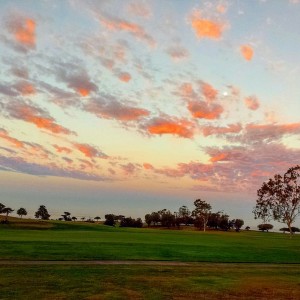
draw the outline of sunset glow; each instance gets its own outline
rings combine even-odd
[[[298,56],[300,49],[300,3],[296,1],[137,1],[133,0],[119,1],[7,1],[0,2],[1,25],[0,138],[0,175],[3,187],[1,192],[9,205],[34,207],[43,204],[54,207],[60,201],[80,212],[83,205],[87,213],[95,211],[121,213],[122,208],[142,217],[145,211],[189,205],[197,198],[202,197],[219,209],[226,209],[232,201],[233,210],[250,217],[257,190],[265,180],[276,173],[283,173],[290,167],[300,163],[299,86]],[[75,195],[72,186],[79,190]]]

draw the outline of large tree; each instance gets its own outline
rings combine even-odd
[[[253,211],[255,218],[259,218],[264,220],[264,224],[267,219],[273,219],[279,222],[284,223],[288,226],[290,232],[292,235],[292,224],[294,223],[297,216],[300,212],[300,166],[298,165],[287,170],[287,172],[282,176],[278,174],[274,175],[274,179],[270,178],[268,182],[264,182],[261,188],[257,192],[258,198],[256,201],[256,205]]]
[[[25,208],[19,208],[17,211],[17,213],[20,217],[21,215],[21,219],[23,215],[26,216],[27,214],[27,212]]]
[[[35,213],[35,218],[39,218],[43,220],[49,220],[50,216],[50,215],[47,210],[45,206],[46,205],[41,205],[37,211]]]
[[[6,215],[5,222],[8,222],[8,215],[14,211],[12,208],[8,207],[4,207],[2,210],[2,214],[3,213]]]
[[[209,217],[211,213],[211,205],[205,201],[200,199],[198,199],[194,201],[195,208],[192,213],[195,218],[196,218],[195,223],[196,224],[198,224],[198,227],[203,227],[203,231],[206,231],[206,227],[208,222]]]
[[[5,205],[1,203],[0,204],[0,215],[5,207]]]

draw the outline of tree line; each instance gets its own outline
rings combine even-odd
[[[292,226],[300,212],[300,166],[298,165],[288,169],[284,175],[277,174],[272,178],[262,184],[261,188],[257,192],[258,197],[253,211],[255,219],[262,219],[263,223],[258,225],[258,229],[262,231],[267,231],[273,228],[272,224],[266,223],[270,220],[274,220],[288,225],[279,230],[284,232],[288,231],[292,234],[300,230],[296,227]],[[168,228],[192,225],[204,231],[208,228],[218,230],[226,230],[234,229],[239,232],[245,222],[241,219],[234,219],[230,220],[228,215],[220,211],[212,212],[212,206],[204,200],[198,199],[194,201],[194,208],[191,212],[186,206],[181,206],[178,211],[173,213],[169,210],[165,209],[146,214],[145,221],[148,226],[160,226]],[[121,215],[106,214],[104,225],[115,226],[117,222],[121,227],[143,227],[143,221],[139,218],[135,219]],[[41,205],[35,213],[35,218],[49,221],[50,215],[45,205]],[[8,216],[15,210],[6,206],[0,202],[0,214],[5,214],[5,219],[0,223],[8,223]],[[58,220],[71,221],[76,221],[77,217],[71,216],[71,212],[64,212]],[[21,206],[16,212],[21,218],[27,215],[27,210]],[[93,220],[89,219],[85,220],[91,222],[95,220],[99,221],[101,218],[97,215]],[[247,225],[246,230],[251,228]],[[80,220],[85,221],[84,217]]]

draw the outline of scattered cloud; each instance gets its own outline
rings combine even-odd
[[[242,129],[242,125],[239,123],[235,124],[230,124],[226,127],[207,126],[202,127],[202,131],[204,136],[217,135],[222,135],[230,133],[240,133]]]
[[[70,148],[62,146],[59,146],[55,144],[51,145],[55,148],[58,153],[63,153],[70,154],[72,151]]]
[[[196,35],[199,39],[207,38],[211,39],[215,39],[217,40],[221,38],[223,31],[225,27],[224,24],[220,23],[220,22],[202,17],[201,12],[199,11],[195,11],[192,15],[190,19],[191,25]]]
[[[51,132],[57,134],[65,134],[70,135],[75,133],[64,127],[56,123],[55,119],[50,116],[46,111],[38,107],[28,103],[21,101],[10,101],[6,106],[6,111],[10,117],[25,121],[33,124],[37,127]]]
[[[10,15],[8,20],[6,24],[8,31],[11,35],[13,45],[15,49],[22,52],[26,52],[30,50],[35,49],[36,45],[36,23],[34,19],[23,16],[24,15],[15,14],[14,15]]]
[[[157,117],[150,120],[146,126],[148,133],[155,135],[159,135],[168,134],[176,135],[180,137],[188,138],[192,138],[194,134],[193,124],[187,120],[174,118]]]
[[[253,48],[249,45],[243,45],[240,47],[240,51],[245,60],[249,61],[252,60],[254,53],[254,52]]]
[[[129,4],[127,10],[128,8],[128,12],[136,16],[145,18],[149,18],[152,14],[151,9],[147,4],[148,3],[138,2],[133,2]]]
[[[36,93],[36,87],[35,89],[34,85],[27,81],[18,81],[14,86],[14,88],[18,91],[24,96],[32,95]]]
[[[151,113],[148,110],[132,106],[126,105],[118,101],[114,98],[110,96],[104,97],[91,99],[91,101],[86,104],[84,108],[87,111],[94,114],[100,118],[109,119],[114,119],[125,122],[138,120],[139,119],[147,116]]]
[[[11,137],[5,129],[1,128],[0,129],[0,138],[1,138],[7,141],[12,144],[17,148],[23,148],[24,146],[24,142],[21,141],[15,138]]]
[[[248,109],[252,110],[256,110],[258,109],[260,105],[259,101],[256,96],[250,96],[246,98],[245,97],[244,102],[245,104]]]
[[[181,46],[170,46],[166,51],[169,56],[175,61],[179,61],[188,58],[189,54],[188,50],[185,48]]]
[[[86,157],[91,158],[104,158],[104,159],[108,158],[108,156],[96,147],[92,146],[88,144],[86,144],[74,143],[74,147],[86,156]]]
[[[136,38],[145,42],[150,46],[153,47],[157,44],[156,43],[153,37],[147,33],[146,32],[143,27],[135,23],[131,22],[125,20],[110,16],[106,16],[102,15],[101,17],[100,15],[100,23],[108,29],[112,31],[121,31],[126,32],[130,34]]]
[[[122,81],[126,83],[130,81],[132,77],[131,76],[128,72],[122,72],[118,74],[118,78]]]
[[[216,99],[217,95],[218,95],[218,91],[211,86],[210,84],[206,83],[202,83],[202,92],[205,98],[208,102],[210,102]]]
[[[224,110],[222,106],[219,104],[209,104],[204,101],[189,101],[188,104],[188,109],[194,118],[205,119],[210,120],[219,119]]]
[[[11,171],[19,173],[22,173],[39,176],[47,176],[64,177],[78,179],[82,180],[99,181],[106,181],[111,179],[109,177],[103,176],[88,173],[76,170],[70,169],[61,168],[54,164],[49,165],[43,165],[35,163],[28,162],[20,157],[6,157],[0,155],[0,167],[2,170]]]

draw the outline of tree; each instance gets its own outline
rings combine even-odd
[[[265,232],[263,231],[267,231],[267,232],[272,229],[273,229],[273,225],[271,224],[259,224],[258,227],[259,230]]]
[[[152,218],[151,214],[146,214],[145,217],[145,221],[147,224],[149,228],[152,222]]]
[[[191,220],[191,213],[189,209],[184,205],[179,208],[178,214],[178,218],[180,218],[180,221],[186,225],[190,224]]]
[[[2,210],[2,213],[6,214],[5,222],[7,223],[8,221],[8,215],[14,211],[12,208],[8,207],[4,207]]]
[[[81,217],[81,220],[84,221],[85,219],[85,217]]]
[[[74,216],[73,215],[71,219],[74,221],[78,220],[76,219],[78,218]]]
[[[197,227],[203,227],[203,230],[205,233],[208,220],[208,219],[211,213],[211,205],[208,203],[200,199],[198,199],[194,201],[195,208],[192,213],[193,215],[196,219],[196,223]]]
[[[19,208],[17,211],[17,213],[20,217],[21,215],[21,219],[23,215],[26,216],[27,214],[27,212],[25,208]]]
[[[0,215],[5,207],[5,205],[1,203],[0,204]]]
[[[250,229],[250,227],[248,226],[246,226],[245,230],[249,231]]]
[[[94,218],[98,223],[99,221],[101,218],[102,217],[97,216]]]
[[[233,221],[233,225],[237,233],[238,232],[239,232],[241,228],[244,224],[244,221],[241,219],[236,219]]]
[[[298,232],[300,232],[300,229],[296,227],[291,227],[293,233]],[[282,232],[285,233],[285,231],[289,232],[289,228],[280,228],[280,231],[284,231]]]
[[[45,206],[43,205],[41,205],[37,211],[35,213],[35,218],[39,218],[43,220],[49,220],[50,216]]]
[[[105,216],[105,220],[104,225],[113,226],[115,226],[115,215],[113,214],[106,214]]]
[[[71,213],[69,212],[64,212],[64,214],[60,216],[62,216],[64,220],[65,221],[71,221],[72,220],[71,215]]]
[[[274,175],[274,179],[270,178],[268,182],[264,182],[261,188],[257,192],[258,198],[256,201],[256,205],[253,211],[256,219],[260,218],[264,220],[271,218],[287,225],[291,235],[292,233],[292,225],[300,212],[300,166],[298,165],[287,170],[287,172],[282,176],[278,174]]]

